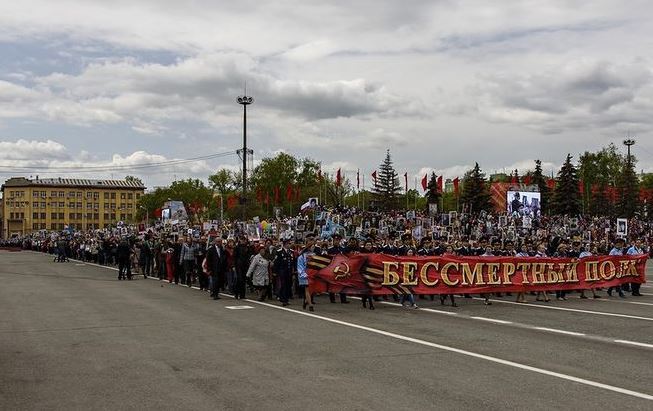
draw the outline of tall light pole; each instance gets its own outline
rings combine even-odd
[[[247,165],[246,160],[248,151],[247,148],[247,115],[246,110],[247,106],[253,103],[254,101],[253,97],[245,95],[237,97],[237,103],[243,105],[243,145],[242,154],[243,168],[242,172],[243,192],[243,200],[245,197],[246,192],[247,174]]]
[[[627,161],[629,164],[631,157],[631,146],[635,144],[635,140],[629,138],[625,140],[624,139],[623,144],[627,146],[627,152],[628,158],[627,156]]]

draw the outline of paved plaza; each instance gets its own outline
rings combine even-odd
[[[459,307],[440,306],[438,301],[418,300],[420,310],[405,309],[392,302],[378,303],[376,311],[364,310],[355,298],[350,304],[331,304],[325,296],[318,297],[315,313],[304,312],[297,298],[288,307],[251,300],[236,301],[226,296],[216,302],[199,290],[136,277],[134,281],[118,281],[114,269],[76,262],[53,263],[51,256],[34,252],[0,252],[0,408],[7,410],[80,409],[160,410],[273,409],[299,410],[328,409],[453,409],[571,409],[576,410],[649,409],[653,408],[653,286],[642,286],[643,297],[609,298],[582,300],[575,293],[565,302],[515,304],[512,297],[495,298],[491,307],[476,299],[457,299]]]

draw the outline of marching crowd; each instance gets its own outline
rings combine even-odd
[[[367,253],[382,253],[390,255],[451,256],[476,256],[557,257],[580,258],[591,255],[649,254],[649,228],[647,223],[632,220],[629,240],[615,236],[609,220],[593,219],[537,218],[529,228],[520,227],[519,220],[507,215],[507,223],[493,215],[467,216],[453,216],[446,227],[440,219],[431,219],[423,231],[415,232],[417,216],[366,214],[349,209],[330,212],[327,217],[320,213],[319,218],[340,220],[325,235],[327,220],[303,233],[300,241],[296,235],[249,238],[243,224],[233,223],[204,230],[190,230],[188,236],[172,235],[161,227],[151,227],[139,234],[132,226],[119,231],[99,230],[80,232],[43,233],[9,241],[14,245],[19,241],[23,248],[49,253],[59,262],[72,258],[82,261],[118,267],[118,280],[129,280],[136,274],[190,287],[194,285],[210,293],[211,298],[219,300],[221,291],[240,299],[253,292],[259,300],[276,299],[285,307],[295,295],[303,300],[303,308],[313,310],[314,299],[308,292],[307,260],[311,255]],[[614,292],[623,298],[627,292],[640,297],[639,284],[633,283],[606,290],[609,296]],[[391,296],[407,307],[417,308],[414,295]],[[374,302],[386,297],[362,296],[363,307],[374,309]],[[440,295],[440,304],[456,305],[454,295]],[[330,294],[330,302],[350,303],[346,296]],[[550,301],[545,291],[534,295],[537,301]],[[566,300],[570,292],[556,291],[556,300]],[[526,302],[526,295],[518,292],[516,302]],[[597,290],[589,290],[594,298],[601,298]],[[588,298],[584,290],[579,290],[579,298]],[[297,230],[298,226],[295,220],[288,226]],[[483,295],[486,304],[490,304],[489,295]],[[352,229],[353,222],[364,229]]]

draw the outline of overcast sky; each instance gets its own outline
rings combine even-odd
[[[653,172],[653,3],[649,1],[489,1],[421,0],[303,1],[126,0],[42,1],[1,1],[0,7],[0,166],[53,166],[141,164],[227,152],[242,146],[242,108],[234,102],[245,86],[256,102],[248,109],[248,143],[259,160],[280,150],[321,161],[326,172],[342,167],[351,177],[358,167],[368,176],[382,160],[386,149],[390,149],[398,172],[415,177],[432,170],[451,178],[460,175],[477,161],[486,172],[531,168],[534,159],[540,158],[549,172],[563,161],[566,154],[598,149],[611,142],[619,144],[628,133],[638,140],[633,149],[639,160],[638,168]],[[168,184],[174,178],[205,177],[219,167],[238,168],[238,158],[231,156],[145,172],[115,172],[113,178],[136,173],[150,186]],[[111,172],[80,174],[76,176],[110,178]],[[21,173],[0,168],[0,180]],[[21,174],[48,176],[44,169]]]

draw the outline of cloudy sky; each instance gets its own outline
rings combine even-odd
[[[108,178],[136,174],[150,186],[167,184],[176,177],[204,177],[219,167],[236,168],[239,160],[233,155],[155,169],[128,170],[124,167],[231,152],[242,145],[242,110],[234,100],[245,88],[256,100],[248,111],[248,140],[257,160],[281,150],[322,161],[325,172],[341,167],[352,175],[358,167],[368,176],[390,148],[398,172],[416,176],[432,169],[448,178],[461,174],[477,160],[486,172],[530,168],[535,157],[541,159],[549,170],[560,165],[566,154],[598,149],[611,142],[620,143],[628,133],[637,139],[638,168],[653,172],[653,4],[649,1],[483,1],[449,0],[273,1],[73,0],[0,2],[0,180],[13,175],[63,175],[51,167],[94,167],[76,176]],[[111,173],[105,166],[119,166]]]

